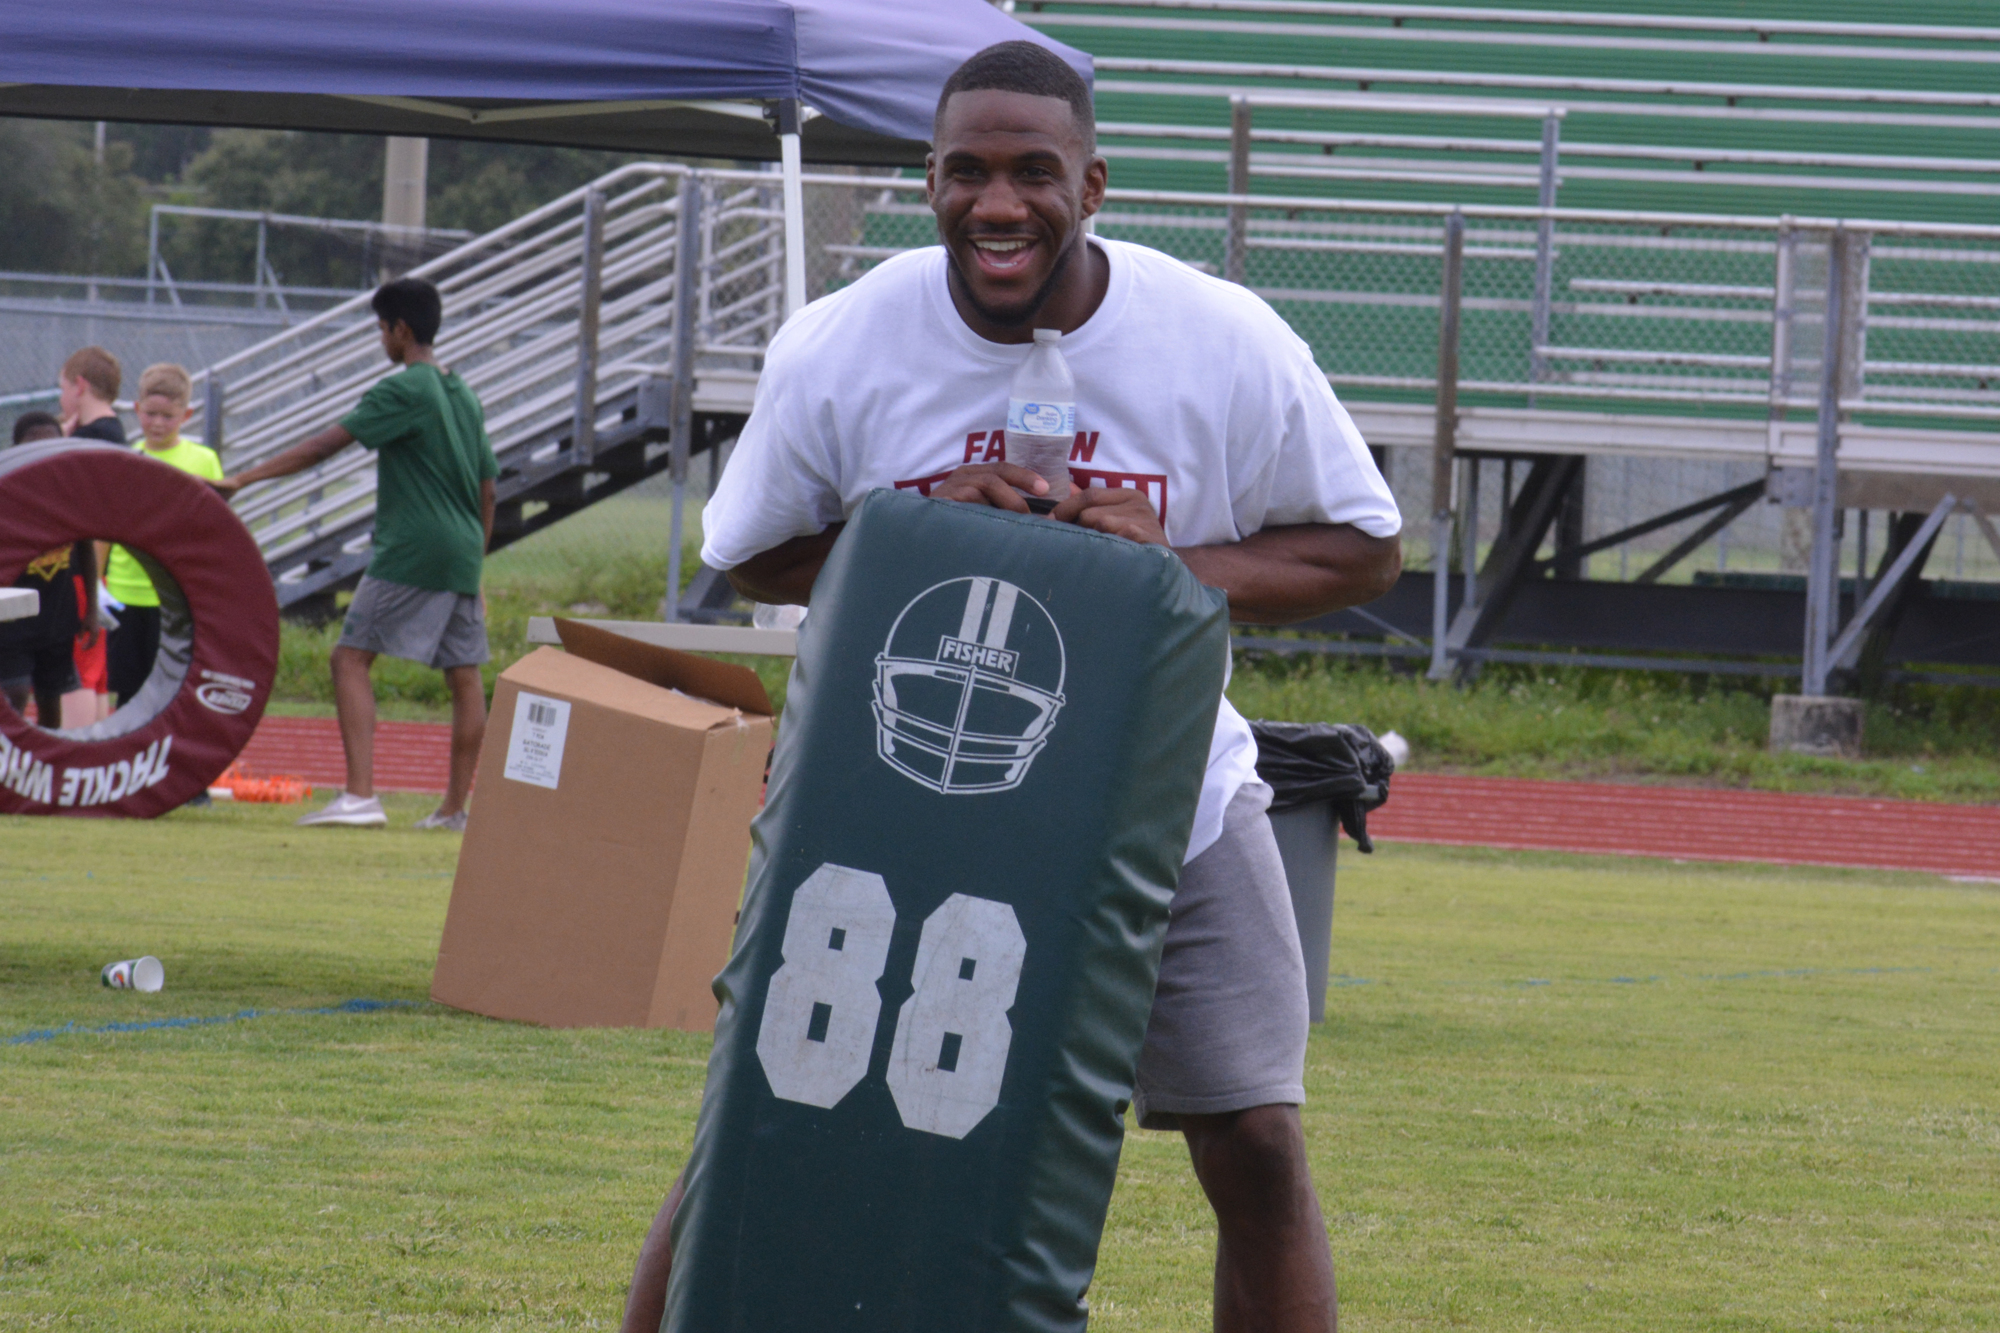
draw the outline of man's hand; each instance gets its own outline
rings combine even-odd
[[[929,490],[930,497],[961,502],[982,504],[1019,513],[1030,513],[1022,491],[1040,497],[1048,491],[1048,482],[1038,474],[1020,465],[1001,462],[963,465]]]
[[[1048,517],[1140,543],[1167,545],[1167,539],[1152,503],[1144,492],[1133,488],[1092,487],[1074,491],[1054,508]]]
[[[292,475],[318,465],[355,442],[355,438],[342,426],[334,424],[280,454],[261,462],[238,474],[209,484],[227,499],[233,498],[237,491],[250,484]]]

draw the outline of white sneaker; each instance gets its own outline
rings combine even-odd
[[[385,811],[378,797],[359,797],[343,791],[333,801],[318,811],[301,818],[295,822],[300,827],[319,826],[384,827],[388,822]]]
[[[418,821],[413,827],[422,830],[440,830],[464,832],[467,826],[468,812],[462,810],[452,815],[445,815],[440,812],[434,812]]]

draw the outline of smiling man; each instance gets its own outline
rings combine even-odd
[[[1089,236],[1085,221],[1102,206],[1107,181],[1087,85],[1053,53],[1017,41],[975,54],[942,89],[927,182],[943,245],[896,257],[792,319],[770,346],[753,413],[705,516],[704,559],[756,601],[804,604],[844,519],[871,489],[890,486],[1021,512],[1048,484],[1008,459],[1004,429],[1011,379],[1038,327],[1058,329],[1077,384],[1077,435],[1069,465],[1075,489],[1049,517],[1174,550],[1200,580],[1227,593],[1235,621],[1291,623],[1379,597],[1400,572],[1399,513],[1363,442],[1305,345],[1259,297],[1148,248]],[[1308,1020],[1302,957],[1248,725],[1225,700],[1220,711],[1139,1066],[1133,1104],[1143,1126],[1180,1129],[1218,1223],[1214,1326],[1234,1333],[1324,1333],[1335,1325],[1334,1275],[1299,1118]],[[678,1184],[646,1237],[625,1317],[627,1331],[659,1327]]]

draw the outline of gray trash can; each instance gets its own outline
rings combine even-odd
[[[1304,958],[1311,1022],[1324,1022],[1325,998],[1329,976],[1331,932],[1335,903],[1336,860],[1340,821],[1330,802],[1318,802],[1271,813],[1269,818],[1285,871]]]
[[[1269,817],[1286,874],[1305,964],[1311,1022],[1323,1022],[1329,975],[1338,839],[1343,826],[1365,854],[1374,850],[1366,828],[1366,814],[1386,802],[1394,762],[1368,729],[1353,724],[1309,724],[1254,721],[1251,725],[1259,746],[1258,774],[1275,791]]]

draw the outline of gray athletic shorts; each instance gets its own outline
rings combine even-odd
[[[364,575],[348,608],[339,645],[400,658],[441,669],[486,663],[490,655],[483,616],[477,596],[417,588]]]
[[[1304,1101],[1303,1076],[1309,1018],[1303,957],[1283,867],[1266,813],[1273,793],[1266,784],[1252,782],[1241,789],[1226,810],[1221,838],[1184,867],[1172,905],[1155,1000],[1137,1070],[1134,1107],[1140,1126],[1151,1129],[1177,1129],[1179,1115],[1223,1113],[1270,1104],[1298,1104]]]

